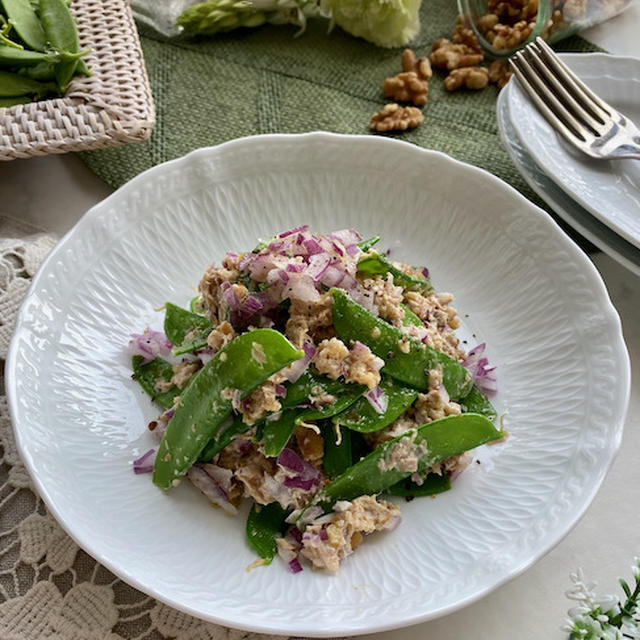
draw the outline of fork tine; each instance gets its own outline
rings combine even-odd
[[[569,68],[565,63],[561,61],[552,49],[542,38],[538,37],[535,42],[540,52],[568,90],[572,92],[574,96],[595,118],[604,120],[613,117],[616,113],[615,109],[592,92]]]
[[[546,87],[538,77],[535,72],[522,53],[518,52],[511,60],[511,64],[518,79],[538,108],[559,133],[567,139],[573,145],[586,143],[587,139],[583,127],[557,99],[550,89]]]
[[[551,86],[560,102],[572,112],[574,116],[590,129],[594,135],[603,135],[606,131],[605,120],[600,116],[594,117],[590,110],[585,109],[563,85],[548,65],[548,61],[544,61],[534,43],[525,48],[525,52],[530,60],[533,62],[539,75]]]

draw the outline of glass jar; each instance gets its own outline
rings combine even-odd
[[[473,29],[482,47],[491,57],[506,58],[539,36],[551,43],[561,40],[618,14],[630,5],[634,0],[458,0],[459,13]]]

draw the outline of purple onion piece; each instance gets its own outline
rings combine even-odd
[[[312,465],[304,460],[289,448],[285,448],[279,455],[276,460],[278,465],[290,473],[283,481],[284,486],[290,488],[299,488],[307,492],[322,482],[322,474]]]
[[[293,574],[299,573],[299,572],[303,571],[303,569],[297,557],[294,557],[288,564],[289,571]]]
[[[382,390],[379,386],[367,392],[365,395],[366,398],[377,413],[382,414],[386,412],[388,405],[389,400],[386,394]]]
[[[140,457],[133,461],[133,470],[135,474],[144,474],[153,472],[157,452],[155,448],[152,448],[145,453]]]
[[[303,225],[301,226],[295,227],[281,233],[276,237],[280,238],[284,238],[291,235],[298,233],[307,231],[309,229],[309,225]]]
[[[282,397],[282,398],[286,397],[287,392],[287,388],[284,385],[280,384],[275,384],[275,393],[276,397]]]
[[[155,331],[147,328],[142,334],[132,334],[128,346],[131,355],[139,355],[143,357],[145,363],[149,362],[157,357],[168,358],[171,354],[172,344],[163,332]]]

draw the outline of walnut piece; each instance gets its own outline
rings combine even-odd
[[[498,89],[501,90],[508,82],[512,75],[512,71],[507,66],[506,62],[502,60],[494,60],[490,65],[488,69],[489,82],[497,85]]]
[[[459,68],[477,66],[484,58],[482,51],[477,51],[465,44],[456,44],[445,38],[442,38],[435,41],[432,46],[432,52],[430,56],[431,62],[434,67],[444,69],[451,71]]]
[[[410,102],[417,106],[425,106],[428,96],[428,84],[427,80],[419,78],[416,72],[411,71],[400,73],[393,77],[386,78],[383,84],[383,91],[385,96],[399,102]]]
[[[475,35],[472,29],[465,21],[460,14],[457,18],[457,24],[452,36],[453,43],[465,45],[472,51],[478,53],[482,53],[482,48]]]
[[[489,74],[487,69],[483,67],[466,67],[452,70],[449,75],[445,78],[444,83],[445,89],[449,91],[454,91],[464,86],[469,89],[478,90],[485,88],[488,84],[489,80]]]
[[[429,59],[425,56],[416,59],[415,53],[410,49],[404,49],[402,56],[402,68],[404,72],[408,72],[412,71],[416,73],[418,77],[424,80],[427,80],[431,78],[433,73]]]
[[[370,122],[370,129],[382,132],[386,132],[395,130],[402,131],[416,127],[425,119],[421,112],[417,107],[401,107],[396,103],[391,103],[386,105],[383,109],[373,115]]]

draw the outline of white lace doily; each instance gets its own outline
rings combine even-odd
[[[232,630],[193,618],[156,601],[124,583],[79,548],[58,525],[35,492],[30,478],[17,453],[6,398],[3,394],[0,398],[0,640],[240,640],[250,637],[254,640],[263,640],[269,637]],[[0,216],[0,358],[4,361],[19,307],[35,272],[58,238],[9,217]]]

